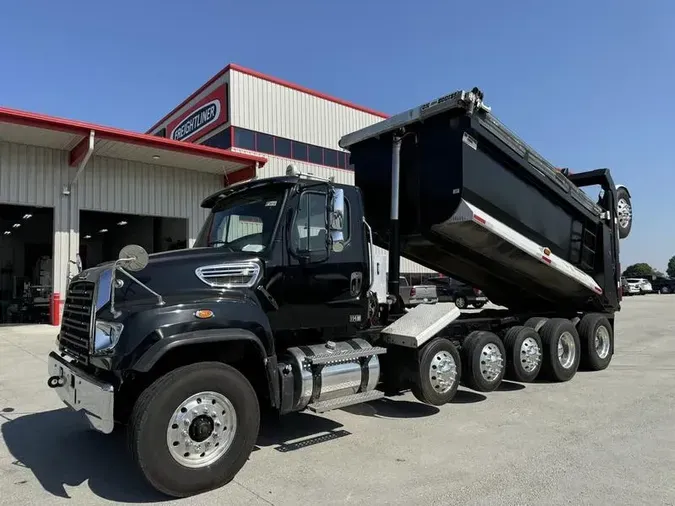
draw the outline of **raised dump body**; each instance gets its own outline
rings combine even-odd
[[[492,301],[515,310],[539,311],[543,310],[604,311],[618,309],[619,296],[618,237],[616,223],[616,191],[608,170],[602,170],[574,176],[582,184],[602,184],[604,192],[601,201],[596,203],[570,180],[502,125],[483,103],[481,92],[475,89],[471,92],[459,91],[343,137],[339,145],[350,150],[356,185],[363,191],[366,217],[373,230],[375,244],[389,249],[391,233],[392,173],[396,173],[396,139],[400,150],[398,221],[401,255],[434,270],[481,288]]]

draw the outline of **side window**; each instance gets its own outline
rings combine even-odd
[[[326,251],[326,195],[321,193],[306,192],[301,195],[298,211],[292,231],[293,235],[292,240],[296,250],[300,252]]]
[[[297,252],[306,252],[325,251],[327,238],[326,231],[326,194],[322,193],[306,192],[301,195],[298,211],[292,231],[292,243]],[[343,226],[343,236],[345,242],[349,241],[351,228],[350,217],[350,207],[349,202],[345,199]]]

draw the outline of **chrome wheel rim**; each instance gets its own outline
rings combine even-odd
[[[576,355],[576,347],[574,339],[570,332],[563,332],[558,341],[558,359],[561,366],[566,369],[570,368],[574,363]]]
[[[201,468],[212,464],[222,456],[231,446],[237,427],[237,417],[234,407],[229,399],[220,393],[209,391],[195,394],[183,401],[172,415],[168,423],[166,435],[166,441],[171,455],[181,465],[191,468]]]
[[[496,381],[503,370],[503,357],[501,352],[497,345],[493,343],[487,343],[481,351],[480,366],[480,371],[481,375],[486,381],[491,382]]]
[[[465,299],[461,297],[456,299],[455,304],[458,308],[462,309],[466,307],[466,303]]]
[[[600,325],[596,330],[594,338],[594,344],[596,352],[599,358],[602,359],[606,358],[608,356],[610,349],[610,335],[608,329],[604,326]]]
[[[630,204],[624,199],[619,199],[617,206],[617,211],[618,219],[619,223],[622,228],[626,228],[630,222],[632,215],[632,210]]]
[[[429,370],[429,380],[434,390],[441,394],[446,393],[452,389],[457,379],[457,365],[454,358],[450,352],[443,350],[435,354],[431,362]]]
[[[535,371],[541,362],[541,350],[535,339],[529,337],[524,339],[520,348],[520,359],[523,370],[528,373]]]

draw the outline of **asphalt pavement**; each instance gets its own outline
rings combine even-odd
[[[187,500],[169,500],[150,489],[133,465],[121,435],[107,436],[91,431],[79,415],[66,410],[46,384],[46,356],[54,341],[55,329],[42,326],[0,327],[0,505],[92,505],[106,504],[263,505],[333,504],[460,505],[675,505],[675,295],[650,295],[625,299],[622,310],[617,316],[616,353],[609,368],[601,372],[579,372],[572,381],[562,384],[522,384],[505,382],[499,391],[483,395],[461,388],[454,403],[438,408],[420,404],[409,394],[318,415],[302,413],[264,422],[256,451],[231,485]]]

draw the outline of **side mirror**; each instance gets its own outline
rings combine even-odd
[[[341,252],[344,248],[344,233],[343,229],[344,225],[344,191],[341,189],[334,189],[331,193],[331,197],[328,222],[329,224],[329,234],[333,252]]]

